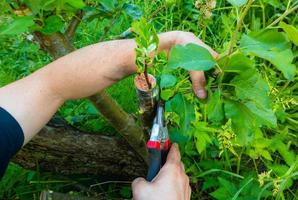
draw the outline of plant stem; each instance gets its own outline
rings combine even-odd
[[[287,10],[278,18],[269,25],[268,26],[267,28],[271,28],[273,26],[277,24],[282,20],[288,15],[298,9],[298,3],[297,5]]]
[[[144,69],[144,74],[146,82],[148,86],[148,89],[151,90],[151,86],[152,87],[148,77],[148,67],[146,61],[144,61],[145,68]]]
[[[249,10],[252,5],[252,3],[255,1],[253,0],[249,0],[249,1],[245,7],[245,8],[240,17],[238,21],[237,22],[236,28],[232,36],[232,39],[231,40],[229,49],[228,54],[229,56],[233,51],[233,49],[236,43],[237,39],[238,33],[241,29],[242,27],[242,23]]]

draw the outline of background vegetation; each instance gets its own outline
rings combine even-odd
[[[167,68],[161,73],[175,77],[174,84],[165,85],[163,89],[163,97],[169,100],[167,104],[168,119],[172,140],[180,143],[187,172],[191,179],[194,199],[298,199],[298,140],[297,136],[298,126],[297,49],[298,32],[296,28],[298,14],[297,9],[298,1],[290,0],[281,1],[273,0],[258,0],[254,1],[238,0],[194,0],[124,1],[130,5],[134,5],[134,9],[128,9],[124,12],[115,11],[122,1],[89,1],[84,9],[87,14],[78,29],[73,42],[77,48],[103,40],[110,40],[127,30],[133,21],[141,16],[149,19],[158,32],[177,30],[191,31],[197,35],[205,42],[221,54],[215,68],[206,72],[209,95],[208,101],[198,101],[190,91],[191,86],[186,71],[180,68],[174,71]],[[0,199],[38,199],[39,192],[46,188],[59,192],[98,196],[103,199],[124,198],[131,198],[129,182],[102,183],[98,178],[66,177],[40,172],[38,168],[34,171],[25,170],[11,163],[8,170],[0,185]],[[50,56],[39,50],[39,46],[31,41],[31,34],[27,32],[19,34],[7,34],[7,25],[11,23],[13,16],[4,9],[7,4],[15,1],[5,0],[0,3],[3,10],[0,19],[0,87],[34,72],[34,71],[52,61]],[[69,101],[58,112],[71,124],[85,130],[114,133],[115,132],[87,100]],[[132,76],[123,80],[107,90],[127,112],[137,114],[137,103]],[[92,7],[105,9],[107,14],[99,17],[88,18],[92,13]],[[185,109],[179,110],[180,104]],[[190,130],[184,128],[192,126]],[[44,27],[43,31],[49,31]]]

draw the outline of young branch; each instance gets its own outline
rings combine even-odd
[[[249,1],[245,7],[245,8],[237,22],[236,28],[232,36],[229,49],[228,51],[228,55],[230,55],[233,51],[235,44],[236,44],[239,31],[241,31],[243,21],[248,12],[254,1],[255,0],[249,0]]]
[[[77,28],[81,21],[83,17],[83,11],[79,10],[81,11],[78,11],[76,15],[72,17],[72,18],[65,32],[65,36],[70,40],[72,40],[73,37]]]
[[[272,27],[277,24],[285,18],[286,16],[295,11],[298,9],[298,3],[297,5],[287,10],[279,17],[269,25],[268,25],[267,29],[268,28]]]

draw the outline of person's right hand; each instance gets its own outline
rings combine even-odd
[[[143,178],[138,178],[134,180],[132,184],[133,196],[133,200],[189,200],[191,195],[191,189],[189,183],[189,179],[184,170],[184,166],[181,160],[178,144],[173,144],[167,158],[167,162],[166,163],[152,182],[148,182]]]

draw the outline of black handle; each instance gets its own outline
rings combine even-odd
[[[147,181],[151,182],[155,177],[158,173],[161,167],[161,151],[160,149],[150,148],[148,149],[149,153],[149,167],[147,175]]]

